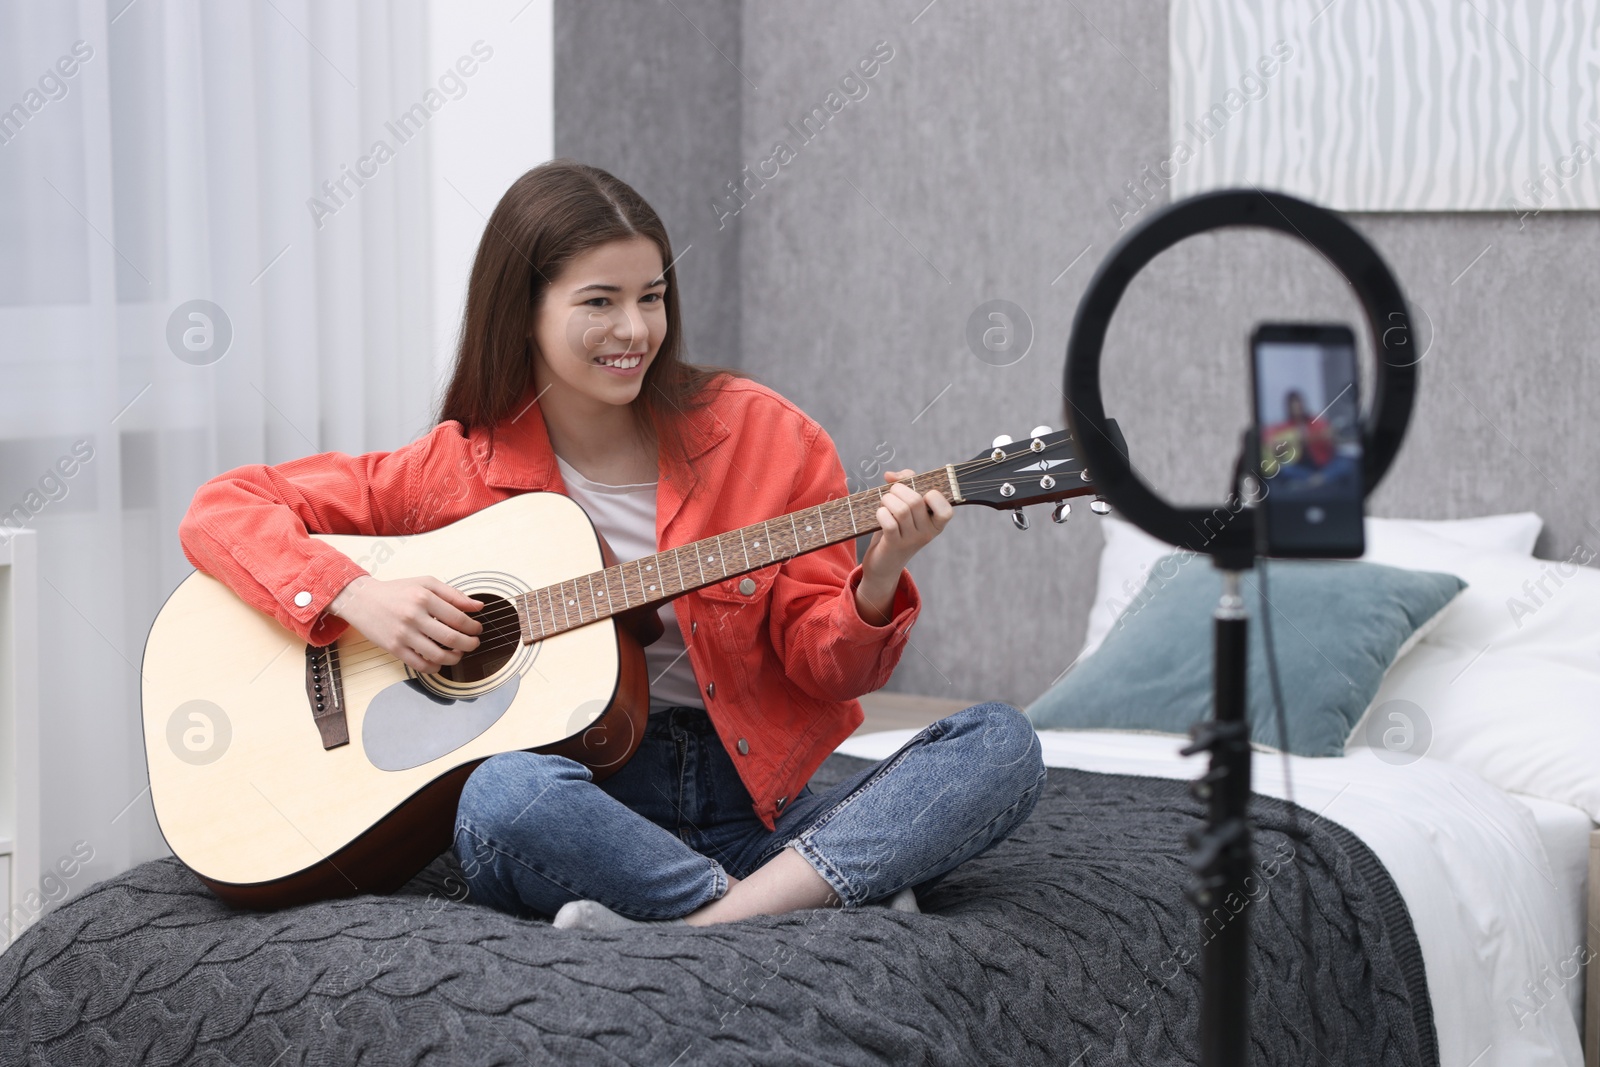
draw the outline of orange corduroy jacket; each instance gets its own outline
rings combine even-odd
[[[392,452],[314,455],[274,466],[252,465],[229,471],[202,485],[178,531],[185,554],[196,567],[224,582],[245,601],[315,645],[328,644],[348,625],[326,611],[330,601],[366,568],[308,533],[402,536],[439,528],[523,491],[564,491],[542,415],[532,398],[519,415],[489,434],[450,421]],[[822,762],[864,718],[856,697],[883,686],[898,661],[921,604],[909,573],[902,573],[889,622],[877,627],[860,618],[853,595],[862,575],[849,541],[686,593],[674,605],[710,718],[753,800],[755,812],[769,828]],[[832,441],[819,425],[773,391],[748,380],[723,378],[706,405],[686,415],[687,465],[663,463],[658,480],[657,543],[661,551],[844,496],[845,474]],[[754,579],[753,593],[739,591],[744,578]]]

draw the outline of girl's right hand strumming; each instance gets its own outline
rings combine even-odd
[[[442,666],[455,664],[478,646],[482,625],[466,613],[481,609],[484,605],[433,577],[415,577],[383,581],[364,574],[347,585],[329,605],[329,612],[347,621],[367,639],[420,673],[436,673]]]

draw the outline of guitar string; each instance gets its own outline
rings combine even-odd
[[[341,654],[340,672],[342,681],[350,681],[360,674],[394,665],[403,665],[403,662],[386,651],[364,639],[364,643],[372,650],[372,654],[365,654],[365,650],[358,650],[356,654],[348,657]],[[495,628],[486,630],[479,635],[481,649],[484,639],[492,641],[509,634],[514,628],[520,638],[522,610],[508,602],[503,605],[494,605],[489,609],[497,613],[492,616],[473,616],[482,621],[486,618],[492,622]],[[595,623],[605,618],[615,618],[616,613],[604,616],[599,616],[586,622],[581,622],[576,626],[543,635],[538,639],[541,640]],[[1011,479],[1002,477],[988,482],[970,481],[969,485],[973,490],[978,491],[1003,485]],[[566,583],[562,582],[532,592],[538,592]],[[802,555],[819,549],[811,549],[806,552],[799,552],[795,555]],[[586,576],[578,576],[578,579],[567,579],[567,581],[580,580]],[[626,576],[622,574],[622,580],[626,583]],[[849,498],[838,498],[841,502]],[[645,600],[640,606],[651,601]],[[860,503],[868,503],[863,498]],[[716,538],[709,538],[703,540],[716,540]],[[358,667],[354,670],[349,670],[350,667]],[[690,547],[687,545],[679,547]]]
[[[402,661],[387,651],[373,644],[367,638],[362,640],[372,652],[359,648],[353,654],[348,656],[341,652],[340,675],[342,682],[352,682],[358,675],[396,665],[405,666]],[[508,603],[491,606],[489,610],[496,613],[492,615],[472,616],[480,621],[488,620],[490,624],[478,635],[481,649],[485,641],[493,641],[515,631],[520,639],[521,633],[522,609]],[[542,640],[589,625],[607,618],[615,618],[617,613],[599,616],[585,622],[581,621],[575,626],[544,634],[536,640]],[[988,483],[980,482],[969,482],[970,488],[979,491],[1000,486],[1007,482],[1009,478],[1002,478]],[[827,546],[818,546],[819,547],[794,554],[803,555]],[[532,592],[540,592],[554,587],[548,586]],[[653,601],[648,599],[641,602],[640,607]],[[578,579],[566,579],[570,581],[579,580],[588,576],[578,576]],[[626,575],[621,575],[621,580],[626,583]],[[724,577],[737,577],[736,573]],[[580,605],[580,620],[582,612]],[[656,598],[663,600],[668,598]]]
[[[522,609],[508,603],[495,604],[487,609],[491,614],[478,613],[470,616],[485,624],[485,630],[478,635],[480,642],[480,649],[485,642],[490,642],[507,635],[514,631],[521,637],[521,627]],[[368,670],[378,669],[402,662],[384,650],[367,642],[369,649],[356,649],[354,655],[347,652],[341,652],[341,676],[345,679],[350,679]],[[615,617],[616,612],[609,615],[600,616],[581,622],[576,626],[550,633],[545,633],[540,639],[552,636],[591,624],[605,618]],[[642,607],[649,603],[666,600],[666,597],[644,597],[638,606]],[[619,568],[619,578],[626,586],[627,578],[625,573],[621,573]],[[537,594],[555,586],[546,586],[539,590],[531,591]],[[567,579],[566,581],[580,581],[588,575],[581,575],[576,579]],[[581,619],[584,609],[580,604],[579,613]],[[598,604],[592,604],[593,599],[591,596],[591,605],[598,608]],[[682,590],[678,595],[691,590]],[[736,574],[723,577],[737,577]],[[806,554],[798,551],[795,555]],[[544,610],[539,609],[542,616]],[[818,549],[825,546],[818,545]],[[554,585],[566,584],[562,582]]]
[[[372,654],[363,654],[366,650],[360,650],[354,655],[348,657],[341,653],[340,675],[342,681],[348,681],[363,673],[397,664],[404,663],[385,650],[364,639],[364,643],[372,650]],[[480,648],[485,640],[493,641],[510,633],[514,629],[521,636],[521,627],[522,609],[508,601],[502,604],[492,605],[489,610],[496,614],[490,615],[478,615],[472,616],[482,622],[492,623],[493,629],[488,626],[479,634]],[[989,481],[968,480],[967,487],[975,491],[980,491],[1001,486],[1015,477],[1014,473],[1008,476],[992,476]],[[856,503],[870,503],[865,494],[854,495],[825,502],[817,507],[826,507],[830,504],[841,504],[847,501],[853,502],[847,510],[836,506],[831,510],[837,511],[846,510],[853,512]],[[991,458],[986,457],[982,459],[976,459],[953,465],[957,470],[979,466],[996,466],[1000,464]],[[544,634],[540,640],[592,624],[606,618],[616,618],[616,612],[610,615],[599,616],[586,622],[581,622],[575,627]],[[724,534],[708,538],[656,554],[658,557],[704,541],[719,541],[728,534]],[[555,583],[530,592],[535,594],[552,589],[569,581],[577,581],[593,575],[580,575],[573,579],[567,579],[563,582]],[[624,584],[625,593],[627,578],[621,570],[622,564],[616,565],[620,581]],[[943,470],[936,470],[923,473],[920,477],[937,478]],[[1021,453],[1014,456],[1007,456],[1007,460],[1018,458],[1026,458],[1027,454],[1044,454],[1030,452],[1025,454]],[[828,546],[824,546],[799,552],[789,558],[805,554]],[[645,598],[640,606],[652,602],[650,598]],[[605,573],[612,568],[605,568],[595,573]],[[350,667],[357,667],[357,670],[349,670]],[[733,577],[738,575],[725,575],[725,577]],[[523,597],[530,595],[524,592]],[[663,600],[667,598],[654,598]],[[582,611],[580,606],[580,619]],[[727,531],[733,533],[739,531]]]
[[[990,456],[979,457],[959,463],[948,465],[952,468],[958,471],[962,471],[983,466],[998,466],[999,463],[1025,457],[1030,454],[1044,455],[1050,451],[1049,447],[1038,453],[1033,453],[1031,449],[1026,451],[1020,451],[1006,456],[1004,460],[996,461]],[[883,487],[874,487],[874,489],[825,502],[815,507],[827,507],[831,504],[836,506],[834,510],[838,510],[837,505],[849,501],[854,502],[848,510],[854,511],[854,503],[868,503],[867,498],[868,494],[874,491],[878,492],[881,497],[884,490],[888,489],[887,485]],[[939,468],[937,469],[928,471],[916,476],[915,479],[928,478],[936,480],[945,472],[945,468]],[[504,614],[495,617],[498,619],[502,619],[508,616],[514,616],[520,613],[520,609],[512,605],[508,605],[504,610]],[[612,568],[604,568],[600,571],[594,572],[588,575],[581,575],[571,579],[567,579],[564,581],[574,581],[581,580],[585,578],[592,578],[593,573],[604,573]],[[690,544],[702,543],[706,541],[714,541],[726,536],[730,533],[735,533],[740,531],[728,531],[724,534],[702,539],[701,542],[691,542]],[[999,483],[968,483],[973,489],[979,489],[990,488]],[[553,588],[558,585],[564,584],[564,582],[549,585],[537,590],[532,590],[533,593],[542,592]],[[668,552],[676,552],[691,545],[684,545],[674,549],[656,553],[657,556],[664,555]],[[622,564],[616,565],[621,580],[626,584],[626,575],[620,571]],[[789,516],[781,516],[767,521],[770,523]],[[484,616],[474,616],[481,620]],[[796,554],[806,554],[803,552],[797,552]],[[638,562],[636,561],[624,561],[627,562]],[[802,511],[811,509],[801,509]],[[743,529],[748,529],[751,527],[747,527]],[[521,594],[525,596],[528,594]]]
[[[341,656],[341,677],[350,678],[366,670],[377,669],[393,664],[402,662],[386,651],[374,646],[370,646],[376,651],[376,655],[368,655],[358,658]],[[488,619],[498,626],[502,623],[507,623],[504,627],[491,632],[487,630],[479,635],[480,647],[485,639],[492,640],[497,637],[503,637],[511,631],[510,620],[514,618],[517,620],[517,629],[520,637],[520,617],[522,613],[522,609],[508,603],[504,605],[495,605],[490,609],[497,613],[492,616],[476,615],[472,616],[480,621]],[[592,575],[580,575],[575,578],[570,579],[534,590],[529,591],[534,594],[552,589],[560,585],[564,585],[566,581],[580,581]],[[362,669],[352,671],[345,668],[367,664],[387,659],[388,663],[379,662],[374,666],[363,667]],[[622,563],[616,566],[620,577],[626,591],[627,576],[621,571]],[[605,617],[614,617],[614,614],[609,616],[599,616],[586,622],[580,622],[579,626],[588,625]],[[641,600],[641,606],[654,600],[663,600],[667,598],[651,598],[647,597]],[[680,546],[667,552],[676,552],[699,542],[691,542],[690,545]],[[728,535],[724,534],[717,537],[701,539],[705,541],[717,540]],[[851,497],[837,498],[838,502],[854,499]],[[857,503],[868,503],[864,497],[859,499]],[[605,573],[612,568],[604,568],[603,570],[595,573]],[[662,552],[654,554],[658,557],[667,554]],[[581,619],[582,609],[580,605],[579,612]],[[824,507],[833,502],[825,502]],[[544,636],[554,636],[554,634],[547,634]],[[521,595],[527,597],[527,593]],[[733,533],[738,531],[727,531]],[[639,562],[637,561],[625,561],[629,562]],[[609,588],[609,581],[606,582]],[[805,554],[799,552],[795,554]],[[817,546],[820,548],[825,546]]]

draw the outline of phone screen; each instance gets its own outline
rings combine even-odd
[[[1364,492],[1360,412],[1354,338],[1349,328],[1341,325],[1262,324],[1252,337],[1252,361],[1262,498],[1258,507],[1267,555],[1332,558],[1360,556],[1364,550],[1362,521]]]

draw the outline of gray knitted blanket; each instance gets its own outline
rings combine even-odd
[[[621,935],[560,931],[467,902],[445,856],[395,896],[354,898],[270,913],[231,912],[174,859],[152,861],[99,884],[38,922],[0,957],[0,1064],[199,1064],[304,1065],[515,1064],[1107,1064],[1169,1065],[1197,1063],[1199,945],[1207,930],[1182,893],[1188,878],[1184,835],[1203,814],[1183,783],[1055,769],[1033,817],[1012,837],[921,895],[922,915],[884,910],[814,911],[711,928],[654,927]],[[1415,935],[1393,884],[1369,851],[1344,829],[1301,812],[1300,869],[1279,861],[1290,849],[1284,803],[1255,798],[1260,892],[1248,906],[1253,942],[1252,1038],[1255,1064],[1437,1065],[1433,1028]],[[1311,945],[1299,943],[1299,895],[1310,881]],[[864,764],[835,755],[817,777],[834,782]],[[1315,1019],[1303,983],[1316,982]]]

